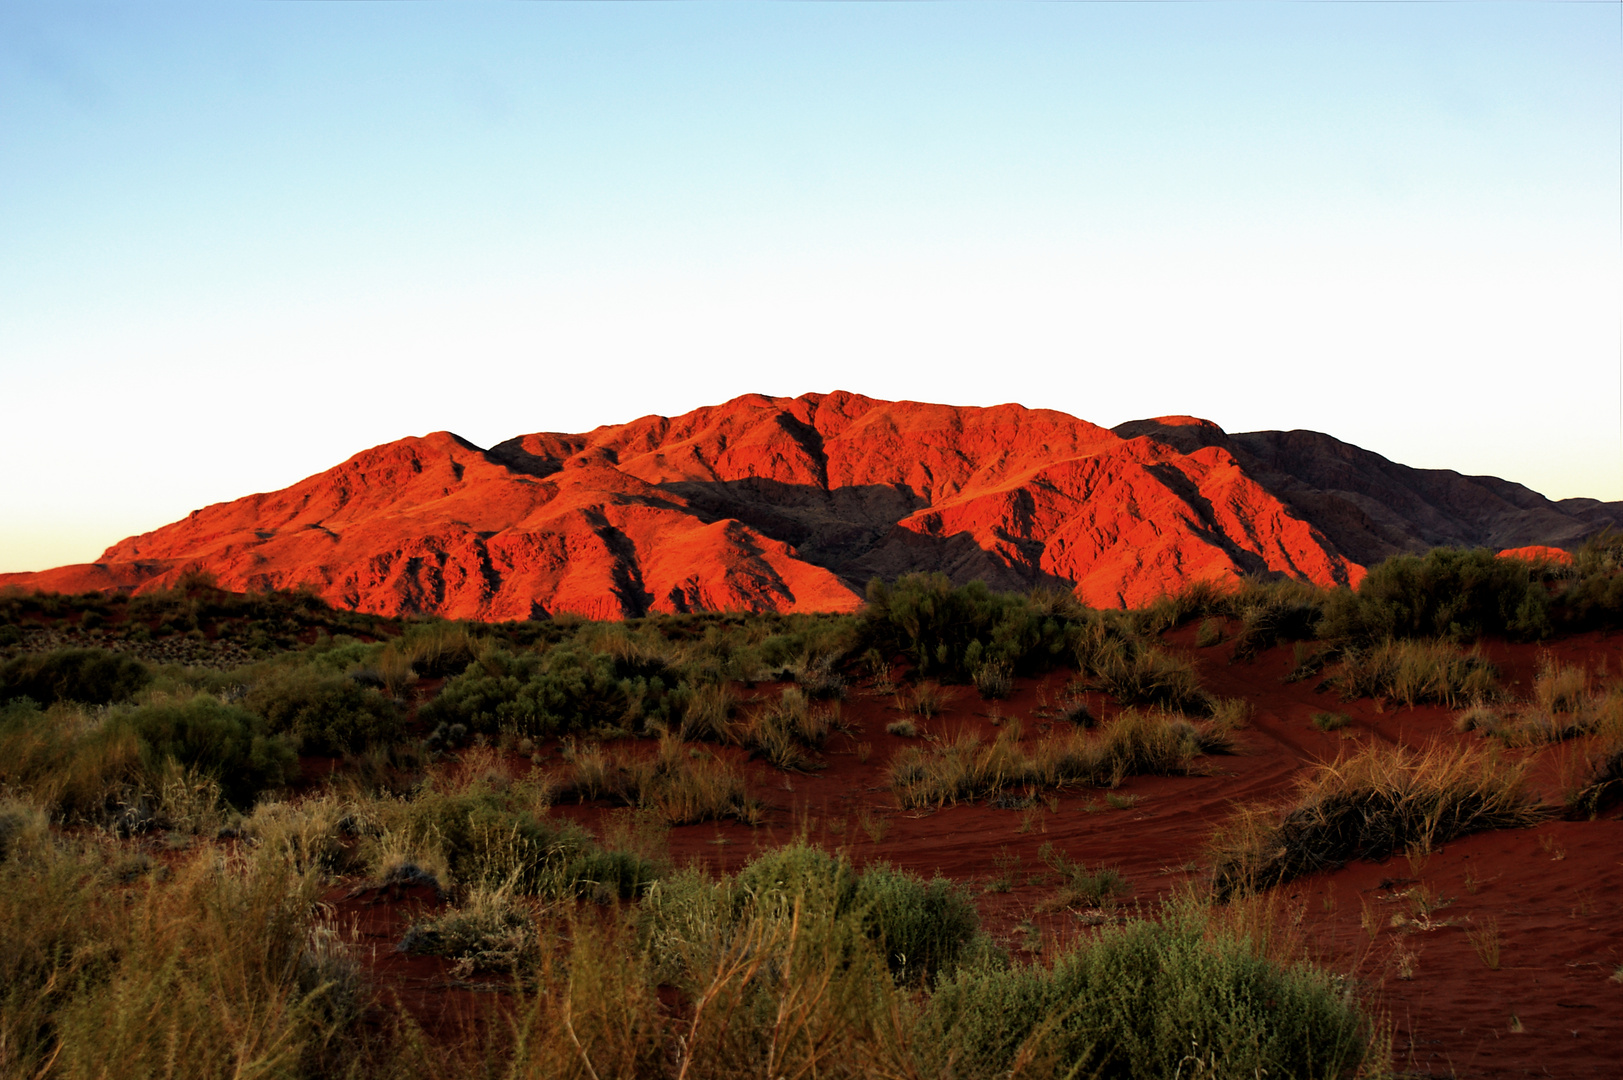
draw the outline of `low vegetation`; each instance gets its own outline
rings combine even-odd
[[[1623,796],[1623,698],[1600,673],[1548,659],[1525,702],[1510,699],[1477,641],[1538,639],[1576,627],[1623,625],[1623,538],[1601,536],[1564,569],[1445,550],[1387,561],[1351,591],[1280,582],[1200,583],[1138,612],[1092,611],[1064,593],[1002,594],[924,574],[874,584],[859,615],[690,614],[601,624],[568,618],[490,625],[336,612],[305,593],[234,597],[195,575],[168,591],[130,598],[0,594],[0,1074],[25,1076],[512,1077],[954,1076],[1325,1076],[1381,1071],[1386,1050],[1355,989],[1243,925],[1247,895],[1353,859],[1422,854],[1460,834],[1536,823],[1525,760],[1548,743],[1566,743],[1569,814],[1596,815]],[[1066,788],[1113,789],[1133,775],[1187,775],[1230,747],[1251,717],[1250,701],[1212,696],[1196,671],[1295,642],[1291,674],[1354,698],[1452,707],[1470,746],[1413,751],[1375,746],[1345,712],[1314,712],[1310,723],[1347,741],[1344,756],[1311,770],[1285,802],[1242,808],[1214,839],[1206,862],[1217,903],[1123,904],[1128,882],[1069,842],[1043,842],[1029,878],[1009,854],[993,884],[1002,893],[1037,884],[1019,941],[983,933],[977,903],[1002,903],[958,883],[755,833],[746,859],[733,826],[713,829],[726,874],[675,866],[663,838],[670,828],[709,822],[806,826],[797,803],[815,770],[892,751],[887,780],[833,836],[871,853],[900,813],[977,800],[1018,809],[1019,834],[1046,832]],[[417,1027],[331,905],[406,895],[421,908],[391,944],[478,988],[479,1040]],[[1111,791],[1075,811],[1126,829],[1140,796]],[[1497,963],[1497,931],[1472,940],[1488,967]]]

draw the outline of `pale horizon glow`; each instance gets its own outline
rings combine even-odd
[[[1413,466],[1501,476],[1553,497],[1621,498],[1618,13],[1612,5],[690,4],[8,6],[0,9],[0,375],[10,409],[0,431],[0,573],[92,560],[118,539],[166,524],[203,505],[286,486],[389,439],[448,428],[482,446],[536,430],[580,431],[760,393],[848,390],[876,397],[1059,409],[1106,426],[1158,414],[1196,414],[1233,431],[1309,427]]]

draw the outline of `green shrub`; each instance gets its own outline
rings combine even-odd
[[[132,709],[110,721],[113,727],[130,731],[140,740],[143,758],[149,770],[157,772],[165,758],[213,777],[220,785],[224,796],[239,807],[248,805],[260,790],[284,785],[298,775],[297,753],[285,738],[271,734],[257,715],[206,694],[199,694],[184,700],[161,700]]]
[[[910,659],[920,673],[967,680],[987,662],[1001,662],[1014,672],[1042,671],[1065,659],[1071,650],[1072,628],[1085,611],[1075,601],[1046,594],[1029,596],[992,592],[982,581],[955,588],[943,573],[904,575],[890,585],[877,578],[869,583],[863,619],[864,638],[886,653],[900,651]]]
[[[863,934],[883,950],[888,967],[899,980],[930,978],[953,967],[979,932],[978,912],[966,889],[939,876],[928,882],[914,874],[879,863],[858,874],[846,860],[809,844],[798,842],[757,855],[730,882],[733,916],[741,917],[746,908],[783,912],[791,911],[796,901],[826,903],[836,917],[849,913],[860,917]]]
[[[1486,549],[1435,548],[1423,555],[1394,556],[1372,567],[1355,592],[1332,593],[1320,631],[1322,638],[1378,641],[1387,638],[1447,638],[1454,641],[1469,641],[1490,633],[1528,641],[1548,636],[1552,629],[1549,594],[1525,561],[1498,558]]]
[[[419,716],[429,723],[462,723],[471,730],[485,732],[503,730],[538,737],[623,725],[643,726],[653,719],[676,727],[685,705],[686,688],[679,686],[679,677],[662,663],[645,657],[615,656],[571,642],[540,654],[489,650],[460,675],[449,680],[436,698],[420,709]]]
[[[888,967],[900,979],[927,979],[954,967],[979,932],[978,912],[966,889],[938,875],[928,882],[911,873],[880,864],[868,867],[858,878],[853,904],[862,912],[866,934],[883,950]]]
[[[378,691],[343,675],[326,673],[313,665],[275,671],[255,683],[243,700],[243,706],[263,718],[269,731],[292,736],[302,753],[328,755],[359,752],[368,747],[392,741],[398,736],[402,718],[398,704]]]
[[[580,827],[537,816],[514,795],[478,786],[466,791],[424,790],[407,801],[382,804],[381,829],[389,847],[396,852],[414,851],[444,865],[460,887],[508,888],[519,894],[548,897],[587,896],[602,899],[630,898],[639,895],[660,873],[648,858],[624,852],[605,852]]]
[[[26,696],[46,705],[61,701],[73,701],[89,704],[106,704],[127,699],[151,681],[151,673],[145,664],[131,657],[101,649],[73,648],[44,653],[18,656],[0,666],[0,701]]]
[[[958,972],[942,983],[929,998],[913,1039],[927,1074],[974,1080],[1008,1077],[1018,1061],[1020,1075],[1091,1076],[1162,1080],[1176,1076],[1338,1078],[1350,1075],[1370,1052],[1371,1026],[1346,991],[1324,973],[1271,961],[1247,940],[1221,930],[1200,910],[1188,905],[1160,921],[1134,920],[1077,945],[1048,968],[983,966]]]

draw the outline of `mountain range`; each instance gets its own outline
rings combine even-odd
[[[446,431],[386,443],[284,489],[205,507],[180,521],[114,544],[94,563],[0,577],[4,585],[65,591],[158,589],[199,568],[235,591],[308,586],[334,605],[375,612],[499,620],[572,612],[594,619],[709,610],[844,611],[858,606],[866,580],[926,569],[1000,588],[1061,587],[1096,606],[1136,606],[1191,581],[1272,572],[1328,585],[1356,585],[1369,565],[1391,555],[1440,545],[1572,548],[1603,527],[1623,524],[1623,504],[1584,499],[1554,500],[1502,479],[1411,468],[1312,430],[1227,433],[1210,421],[1174,415],[1103,428],[1064,413],[1010,404],[984,408],[879,400],[837,391],[790,398],[749,395],[675,417],[651,416],[581,434],[530,433],[485,449]]]

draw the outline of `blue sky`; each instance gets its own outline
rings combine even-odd
[[[1554,496],[1623,497],[1619,388],[1619,10],[1611,4],[1285,4],[1192,4],[17,4],[0,5],[0,386],[0,572],[89,560],[109,544],[213,502],[283,486],[388,439],[447,428],[485,445],[524,431],[577,430],[759,393],[847,389],[882,397],[1059,408],[1104,424],[1171,412],[1203,415],[1230,429],[1321,429],[1408,464],[1500,475]]]

